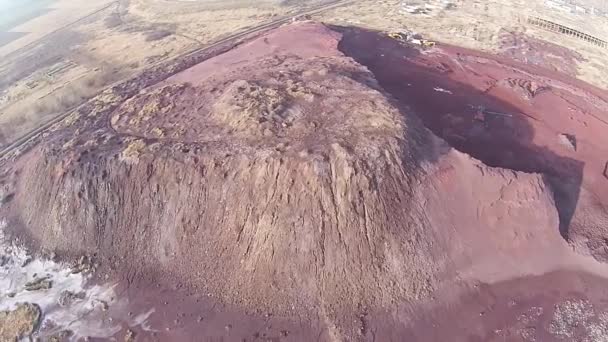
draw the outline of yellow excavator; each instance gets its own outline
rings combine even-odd
[[[421,45],[426,48],[431,48],[435,46],[436,44],[436,42],[430,40],[422,39],[421,40]]]
[[[386,34],[391,38],[403,43],[410,43],[414,44],[419,45],[424,48],[431,48],[435,46],[437,44],[433,41],[429,40],[420,38],[416,38],[415,36],[410,36],[410,34],[402,32],[390,32]]]
[[[407,34],[406,34],[399,32],[389,32],[388,35],[389,37],[402,42],[407,42],[408,37]]]

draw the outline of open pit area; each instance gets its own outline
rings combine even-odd
[[[374,29],[301,21],[254,35],[202,57],[193,55],[113,86],[2,159],[2,205],[0,209],[7,246],[2,261],[3,280],[20,274],[18,282],[1,283],[0,325],[19,320],[19,330],[0,329],[1,336],[82,339],[231,341],[602,341],[608,339],[608,282],[606,134],[608,100],[605,91],[577,79],[572,73],[506,56],[440,43],[428,49],[400,41]],[[567,49],[551,46],[555,63],[575,60],[577,55]]]

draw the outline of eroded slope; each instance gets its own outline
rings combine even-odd
[[[521,268],[520,261],[536,256],[543,247],[547,260],[567,250],[558,232],[558,216],[551,193],[540,175],[491,168],[452,149],[431,133],[406,107],[397,108],[379,87],[369,71],[337,50],[340,35],[319,24],[306,23],[284,27],[188,70],[123,102],[115,111],[100,110],[71,119],[18,161],[14,196],[5,208],[15,226],[22,227],[30,238],[44,248],[70,255],[94,254],[112,271],[127,274],[130,282],[147,276],[166,284],[184,284],[243,308],[313,316],[327,322],[330,337],[355,334],[360,313],[387,310],[402,302],[426,297],[447,280],[474,275],[491,281],[545,269],[546,258]],[[303,38],[296,42],[287,38],[296,35]],[[496,263],[506,266],[497,272]]]

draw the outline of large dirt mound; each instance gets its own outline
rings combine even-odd
[[[83,115],[53,134],[22,158],[17,167],[21,169],[14,196],[9,206],[15,226],[24,227],[31,238],[43,247],[75,255],[94,252],[102,262],[128,274],[130,281],[153,273],[160,280],[202,288],[213,297],[244,307],[283,312],[312,312],[322,319],[352,323],[352,315],[362,310],[381,310],[404,300],[420,298],[460,271],[497,274],[496,263],[516,264],[546,246],[546,255],[561,245],[557,215],[552,196],[540,175],[491,168],[451,148],[425,128],[405,107],[397,108],[378,86],[371,72],[337,50],[340,35],[318,24],[308,23],[284,27],[185,71],[156,86],[142,91],[110,113]]]

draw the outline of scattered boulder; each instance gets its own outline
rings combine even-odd
[[[48,337],[48,341],[51,342],[68,342],[74,334],[71,330],[63,330],[61,331],[56,333]]]
[[[35,291],[49,289],[53,286],[53,281],[47,276],[43,276],[45,277],[36,278],[33,280],[25,284],[25,290],[28,291]]]
[[[577,143],[576,136],[575,136],[571,134],[564,133],[562,133],[558,135],[559,142],[564,146],[570,150],[575,151],[577,150]]]
[[[0,341],[17,341],[22,338],[30,336],[37,328],[42,314],[40,309],[37,305],[28,303],[18,304],[14,310],[0,312]]]
[[[58,304],[61,306],[67,306],[71,305],[74,301],[81,300],[85,298],[85,292],[83,291],[76,293],[72,291],[66,290],[65,290],[60,293],[60,296],[58,300]]]
[[[135,341],[135,337],[136,335],[134,331],[130,329],[128,329],[125,334],[124,338],[124,342],[131,342]]]
[[[94,271],[97,265],[96,264],[90,256],[84,255],[83,255],[74,262],[72,264],[70,268],[71,268],[73,274],[84,273],[89,273]]]

